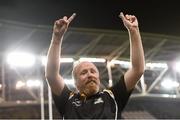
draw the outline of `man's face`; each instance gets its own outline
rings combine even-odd
[[[76,65],[75,71],[75,75],[77,79],[75,83],[80,93],[84,93],[86,96],[90,96],[98,92],[99,91],[100,81],[99,76],[99,72],[97,68],[93,63],[87,62],[84,62],[80,63],[77,67]]]

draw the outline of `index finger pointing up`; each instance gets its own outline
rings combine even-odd
[[[76,13],[73,13],[69,18],[67,21],[70,23],[75,17],[76,15]]]

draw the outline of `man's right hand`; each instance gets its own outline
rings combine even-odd
[[[70,23],[74,18],[76,15],[76,13],[74,13],[70,16],[72,17],[67,18],[67,16],[65,16],[61,19],[55,21],[53,29],[53,37],[55,37],[59,39],[60,41],[60,39],[64,34],[67,30]]]
[[[133,15],[128,15],[127,13],[124,17],[124,14],[121,12],[119,16],[122,20],[125,27],[129,30],[134,29],[134,28],[137,29],[138,27],[138,22],[137,18]]]

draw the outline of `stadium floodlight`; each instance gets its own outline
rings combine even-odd
[[[180,84],[176,81],[174,81],[169,78],[166,79],[161,82],[161,86],[165,88],[166,89],[172,89],[177,88]]]
[[[74,80],[72,79],[64,79],[65,84],[74,86]]]
[[[25,83],[21,81],[17,81],[16,85],[16,89],[20,89],[24,87],[25,85]]]
[[[123,68],[127,68],[131,67],[131,65],[129,61],[115,60],[111,60],[110,63],[111,65],[118,64],[122,66]]]
[[[60,62],[63,63],[73,63],[74,61],[74,59],[72,58],[60,58]],[[42,65],[46,66],[47,62],[47,56],[43,56],[41,57]]]
[[[169,98],[177,98],[177,95],[169,94],[162,94],[162,97]]]
[[[34,65],[35,61],[35,56],[29,53],[19,52],[11,52],[13,53],[9,53],[7,56],[7,63],[13,67],[30,67]]]
[[[106,59],[102,58],[81,58],[77,61],[81,61],[79,62],[83,61],[96,62],[101,63],[105,63],[106,61]]]
[[[149,62],[151,63],[146,63],[146,68],[151,69],[157,69],[155,68],[160,69],[168,68],[168,67],[167,63],[161,62]]]
[[[161,62],[152,62],[150,63],[146,63],[146,68],[149,69],[161,69],[168,68],[168,67],[167,63]],[[131,63],[129,61],[117,60],[111,60],[110,63],[111,65],[118,64],[122,66],[124,68],[130,68],[131,67]]]
[[[41,83],[42,84],[40,80],[35,80],[29,79],[31,80],[27,80],[26,85],[28,87],[40,87]]]
[[[62,63],[73,63],[74,61],[74,59],[72,58],[61,58],[60,61]]]
[[[175,70],[180,73],[180,62],[176,62],[173,67],[174,69]]]

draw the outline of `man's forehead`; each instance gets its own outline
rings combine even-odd
[[[96,67],[92,62],[86,61],[81,61],[83,62],[79,62],[79,63],[76,67],[91,66]]]
[[[82,61],[80,62],[79,62],[74,66],[76,70],[77,69],[85,67],[90,66],[97,69],[97,67],[95,66],[96,65],[91,62],[87,61]]]

